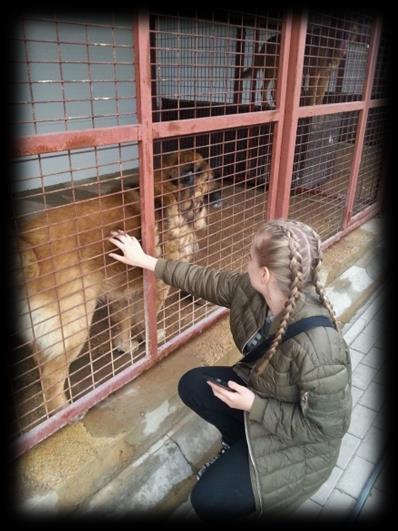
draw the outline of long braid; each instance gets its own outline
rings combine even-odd
[[[316,262],[313,268],[313,276],[312,278],[314,286],[322,304],[328,311],[337,330],[341,329],[340,328],[335,311],[326,294],[325,288],[320,280],[320,272],[323,260],[323,254],[322,249],[321,240],[318,234],[312,229],[310,230],[316,242],[317,248],[317,255]]]
[[[290,257],[289,266],[291,279],[289,296],[286,302],[278,329],[272,342],[268,350],[260,363],[254,368],[257,375],[265,370],[283,339],[289,322],[294,312],[297,301],[303,289],[303,270],[302,257],[300,251],[299,241],[293,231],[283,227],[283,231],[287,237],[287,241],[290,253]]]
[[[320,273],[323,257],[321,239],[317,232],[309,226],[299,221],[282,219],[277,219],[266,222],[259,227],[254,242],[254,249],[260,266],[267,266],[275,275],[280,288],[287,298],[279,326],[270,347],[256,366],[254,370],[258,374],[264,371],[281,343],[286,332],[287,327],[295,311],[297,300],[307,286],[313,285],[323,306],[327,309],[337,330],[339,330],[336,314],[326,294],[325,288],[320,280]]]
[[[312,267],[312,276],[311,280],[319,297],[322,304],[328,311],[337,330],[339,330],[339,326],[335,312],[332,305],[327,297],[325,289],[320,279],[320,273],[323,261],[322,243],[319,234],[311,227],[297,220],[291,220],[291,223],[300,228],[306,235],[307,243],[312,238],[314,243],[311,246],[313,251],[308,264],[311,269]]]

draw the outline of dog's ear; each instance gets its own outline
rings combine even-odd
[[[161,164],[163,168],[170,167],[174,167],[178,166],[179,160],[178,153],[174,152],[162,156],[161,160]]]
[[[174,186],[178,186],[178,181],[180,177],[181,170],[179,164],[179,158],[177,153],[173,152],[163,156],[162,159],[162,166],[163,170],[169,179],[169,180]]]

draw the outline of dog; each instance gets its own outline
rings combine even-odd
[[[309,25],[304,57],[304,80],[306,80],[306,105],[322,104],[324,99],[331,76],[339,67],[342,61],[346,56],[349,43],[358,41],[359,26],[352,22],[344,22],[341,28],[325,28],[315,25]],[[274,95],[279,64],[280,44],[280,33],[271,37],[261,45],[258,51],[254,54],[252,66],[242,71],[242,78],[256,77],[258,72],[263,71],[263,80],[261,90],[262,108],[267,109],[272,109],[276,107]]]
[[[256,77],[258,72],[263,71],[263,81],[261,87],[261,99],[263,110],[276,108],[274,95],[279,63],[280,41],[280,35],[278,34],[270,38],[260,46],[259,50],[254,54],[252,66],[246,69],[242,73],[242,78]]]
[[[318,105],[323,103],[324,99],[332,74],[337,71],[347,54],[349,43],[358,41],[359,35],[359,26],[355,22],[344,21],[339,27],[324,27],[310,24],[305,48],[304,65],[304,79],[307,80],[306,105]]]
[[[20,330],[28,342],[34,346],[33,356],[39,368],[45,406],[48,412],[58,411],[69,403],[64,388],[70,365],[79,355],[88,337],[97,301],[104,298],[111,308],[112,336],[113,348],[125,352],[134,352],[140,343],[130,338],[132,333],[140,335],[144,334],[143,281],[141,269],[127,267],[108,256],[114,248],[109,240],[112,231],[121,229],[137,238],[141,237],[140,222],[141,218],[140,197],[138,190],[125,191],[120,190],[108,195],[65,205],[44,212],[26,222],[18,236],[19,249],[22,265],[24,295],[22,296]],[[212,188],[213,170],[198,152],[191,151],[169,154],[162,159],[162,167],[154,171],[155,213],[155,256],[175,260],[191,260],[199,248],[197,232],[207,227],[207,210],[206,197]],[[171,288],[157,279],[156,286],[156,310],[161,310]]]

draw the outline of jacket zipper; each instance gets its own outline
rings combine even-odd
[[[244,412],[244,423],[246,440],[250,459],[254,469],[256,482],[256,486],[259,503],[260,507],[260,511],[258,517],[262,516],[263,510],[263,506],[260,488],[259,477],[257,468],[254,459],[251,445],[248,433],[247,420],[247,412]]]
[[[242,353],[244,357],[245,355],[244,351],[246,346],[255,336],[259,331],[261,329],[257,329],[249,338],[245,343],[242,349]]]
[[[244,351],[246,346],[255,336],[261,330],[263,325],[256,329],[255,331],[248,339],[244,344],[242,349],[242,353],[244,357],[245,355]],[[266,320],[268,317],[268,310],[267,310],[265,318]]]

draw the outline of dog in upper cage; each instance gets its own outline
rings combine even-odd
[[[333,73],[337,72],[342,62],[346,57],[350,43],[354,43],[358,41],[360,36],[360,27],[358,23],[350,20],[343,20],[325,25],[319,25],[311,22],[308,26],[304,58],[304,62],[303,77],[305,85],[305,100],[306,105],[318,105],[324,103],[324,99]]]
[[[278,33],[267,40],[261,45],[256,53],[254,53],[253,58],[252,65],[242,72],[242,78],[256,78],[261,71],[263,77],[261,85],[261,97],[262,107],[265,109],[272,109],[276,107],[275,96],[276,82],[279,64],[280,46],[280,34]]]
[[[145,325],[143,301],[144,296],[142,271],[112,260],[108,255],[112,248],[109,238],[112,231],[122,230],[141,239],[141,218],[140,195],[138,190],[129,189],[114,192],[110,194],[52,208],[26,221],[17,236],[17,255],[21,258],[22,268],[19,273],[22,301],[19,308],[19,331],[33,347],[33,356],[39,368],[45,404],[49,412],[55,412],[69,403],[64,388],[70,365],[79,355],[88,337],[97,301],[103,299],[107,301],[111,310],[112,336],[113,348],[125,352],[134,352],[140,343],[131,337],[143,338]],[[213,172],[206,160],[196,151],[183,151],[163,156],[162,167],[154,172],[155,213],[155,256],[178,260],[191,260],[199,248],[199,232],[207,227],[208,208],[205,200],[213,187]],[[156,310],[161,310],[169,292],[170,287],[158,280],[156,284]]]
[[[344,20],[328,24],[309,23],[308,28],[304,56],[303,80],[304,84],[305,104],[310,105],[322,104],[333,73],[337,71],[347,54],[349,44],[359,41],[360,35],[360,25],[356,22]],[[241,73],[243,78],[256,77],[260,71],[263,77],[261,85],[261,100],[263,109],[272,109],[276,107],[275,94],[279,63],[281,36],[279,32],[264,42],[253,56],[252,65]]]

